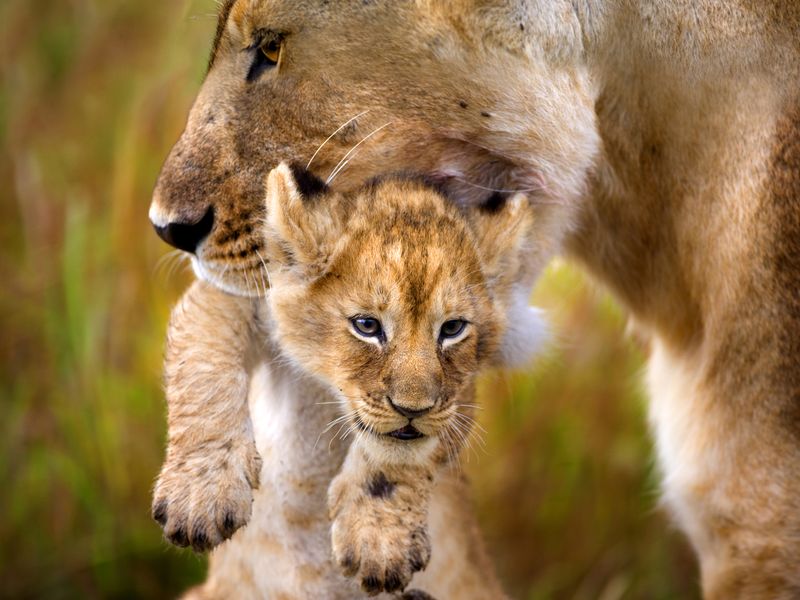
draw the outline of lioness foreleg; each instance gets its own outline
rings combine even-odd
[[[699,359],[686,361],[672,355],[657,343],[649,364],[649,381],[652,395],[651,412],[664,479],[664,500],[689,537],[700,559],[704,597],[710,600],[751,599],[789,600],[800,597],[800,484],[800,445],[791,429],[791,417],[781,406],[780,396],[759,393],[758,377],[739,371],[720,376]],[[721,381],[733,382],[739,380],[735,388],[727,388]]]

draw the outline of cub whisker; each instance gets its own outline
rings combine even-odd
[[[353,417],[355,411],[348,411],[347,413],[339,416],[330,421],[326,426],[319,434],[313,446],[315,450],[322,436],[338,424],[342,424],[339,430],[340,431],[343,426],[347,424],[347,420]],[[332,436],[329,445],[329,449],[332,442],[338,433]],[[333,404],[338,402],[329,402],[326,404]],[[343,400],[340,404],[344,404]]]

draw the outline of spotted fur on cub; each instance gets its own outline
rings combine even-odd
[[[264,458],[261,481],[275,481],[269,472],[275,460],[293,463],[297,434],[313,442],[321,434],[317,420],[300,425],[301,430],[289,432],[278,460],[271,449],[257,456],[247,406],[248,365],[266,338],[280,362],[317,383],[341,415],[342,436],[349,445],[343,462],[332,461],[325,513],[312,516],[323,523],[330,517],[329,547],[335,564],[320,565],[336,590],[348,589],[338,573],[354,579],[367,595],[403,591],[439,550],[454,584],[431,564],[429,579],[414,585],[436,597],[502,597],[463,497],[442,498],[447,478],[458,478],[459,452],[470,434],[474,407],[474,380],[481,368],[503,362],[503,342],[511,331],[526,328],[531,339],[538,339],[539,315],[532,309],[509,306],[521,277],[533,223],[526,196],[518,194],[485,208],[461,209],[420,178],[403,176],[379,178],[352,192],[336,193],[301,169],[281,165],[270,174],[267,187],[266,256],[271,285],[265,303],[223,294],[198,283],[176,309],[171,323],[167,361],[167,391],[170,407],[170,441],[167,460],[155,492],[154,513],[172,542],[201,549],[215,546],[248,521],[252,490],[259,478],[251,470]],[[453,540],[472,530],[461,560],[452,551]],[[431,506],[444,505],[445,522],[431,529]],[[480,584],[467,593],[463,584],[480,573]],[[300,584],[294,593],[308,593]]]

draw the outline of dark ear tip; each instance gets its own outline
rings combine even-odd
[[[291,163],[289,167],[298,190],[304,199],[310,199],[322,194],[326,193],[329,189],[328,185],[321,179],[302,166],[296,163]]]

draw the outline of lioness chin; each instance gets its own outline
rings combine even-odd
[[[150,216],[164,239],[195,254],[195,270],[206,282],[246,295],[266,271],[261,261],[267,243],[260,229],[264,175],[281,160],[299,161],[343,191],[379,173],[407,169],[433,177],[464,203],[485,201],[490,195],[526,190],[537,229],[517,299],[523,303],[532,276],[561,247],[615,292],[653,346],[649,374],[651,413],[667,504],[699,553],[704,594],[711,598],[791,598],[800,595],[800,412],[800,5],[793,0],[758,3],[748,0],[667,0],[660,2],[617,0],[400,0],[393,2],[298,0],[228,0],[222,8],[210,69],[180,140],[166,162],[154,195]]]

